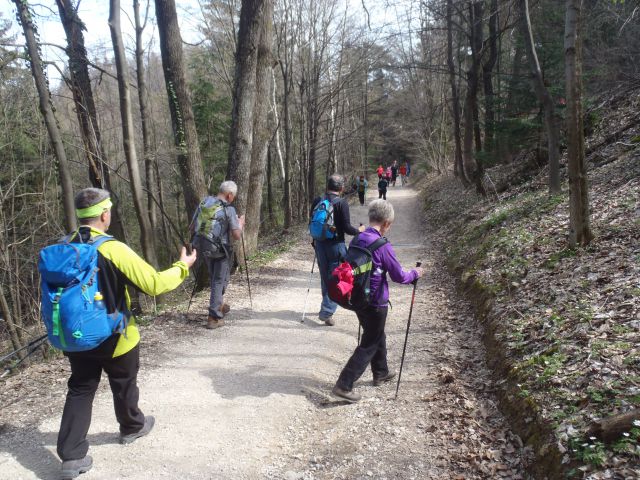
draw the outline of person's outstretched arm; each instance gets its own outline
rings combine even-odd
[[[189,274],[189,267],[195,262],[196,256],[195,250],[188,256],[184,247],[181,250],[180,259],[167,269],[159,272],[142,258],[127,245],[118,241],[108,241],[99,247],[100,253],[114,265],[132,284],[145,293],[152,296],[163,294],[178,287]]]
[[[345,234],[354,236],[358,234],[359,230],[355,227],[351,225],[350,220],[350,215],[349,206],[347,200],[343,199],[340,203],[340,208],[336,210],[334,214],[337,214],[337,218],[335,218],[336,225],[341,227]]]
[[[415,281],[421,274],[421,270],[415,269],[408,271],[404,270],[398,260],[391,244],[389,243],[381,247],[382,253],[382,263],[383,267],[388,273],[393,282],[403,284],[409,284]]]

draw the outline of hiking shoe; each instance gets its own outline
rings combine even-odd
[[[223,303],[221,307],[221,313],[225,315],[229,313],[231,309],[229,305],[225,303]]]
[[[61,479],[64,480],[73,479],[79,476],[80,474],[88,472],[91,468],[93,463],[91,456],[88,455],[81,459],[63,461],[61,469]]]
[[[323,315],[319,315],[319,319],[324,322],[327,326],[334,326],[335,324],[335,320],[334,320],[332,315],[325,316]]]
[[[379,386],[395,378],[396,374],[397,373],[389,371],[386,375],[378,377],[374,376],[373,381],[373,386]]]
[[[130,434],[124,435],[120,434],[120,444],[129,444],[133,442],[137,439],[146,435],[151,431],[153,427],[156,419],[152,416],[145,416],[144,426],[137,432]]]
[[[221,318],[219,319],[212,316],[209,316],[205,328],[213,330],[218,328],[224,326],[224,320]]]
[[[336,385],[333,388],[331,393],[336,396],[344,399],[352,403],[358,402],[361,398],[361,395],[357,393],[352,390],[344,390]]]

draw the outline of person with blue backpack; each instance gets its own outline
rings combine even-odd
[[[312,204],[310,217],[309,232],[312,238],[321,279],[322,302],[319,315],[319,319],[329,326],[336,325],[333,317],[338,305],[328,297],[327,281],[333,270],[340,262],[342,258],[346,255],[345,234],[352,235],[358,234],[359,229],[351,225],[348,200],[341,197],[345,186],[345,180],[343,176],[338,174],[332,174],[327,181],[327,192],[321,197],[316,198]],[[363,230],[364,226],[359,227]]]
[[[92,403],[103,371],[107,374],[113,397],[116,418],[119,424],[119,442],[126,445],[149,433],[156,422],[153,416],[145,416],[138,406],[139,332],[130,310],[130,288],[137,289],[149,295],[159,295],[177,288],[189,274],[189,269],[196,260],[196,250],[189,254],[182,248],[179,260],[166,270],[158,272],[125,244],[106,234],[110,224],[112,203],[109,192],[98,188],[86,188],[75,196],[76,214],[81,226],[57,243],[44,248],[40,253],[38,266],[41,276],[42,302],[41,309],[49,340],[53,346],[62,350],[70,363],[71,374],[57,442],[57,452],[62,461],[61,479],[74,478],[88,471],[93,463],[91,456],[87,455],[89,446],[86,436],[91,422]]]
[[[355,275],[366,272],[369,284],[366,292],[361,292],[357,299],[352,296],[351,303],[356,302],[353,306],[363,333],[359,344],[341,372],[337,381],[332,390],[333,394],[350,402],[357,402],[362,398],[353,388],[354,384],[362,375],[370,364],[373,376],[373,385],[378,386],[394,378],[396,374],[388,368],[385,329],[389,300],[387,273],[393,282],[410,285],[423,275],[424,271],[420,266],[406,272],[401,266],[391,245],[384,236],[389,231],[394,220],[394,210],[392,204],[385,200],[377,199],[370,203],[368,212],[369,226],[352,240],[349,249],[350,255],[353,249],[355,254],[346,256],[347,260],[358,257],[358,251],[366,253],[369,261],[351,271],[352,266],[347,266],[350,274]],[[333,286],[335,282],[332,278],[329,285]]]

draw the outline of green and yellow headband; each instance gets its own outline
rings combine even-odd
[[[107,198],[92,206],[81,209],[76,209],[76,216],[80,219],[96,217],[102,214],[106,210],[110,209],[112,206],[111,198]]]

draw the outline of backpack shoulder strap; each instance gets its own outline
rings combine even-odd
[[[96,237],[92,239],[90,243],[95,246],[96,250],[101,245],[107,241],[115,239],[113,238],[115,237],[108,235],[104,234]]]
[[[385,237],[381,237],[368,246],[367,249],[372,253],[387,243],[388,243],[388,241]]]

